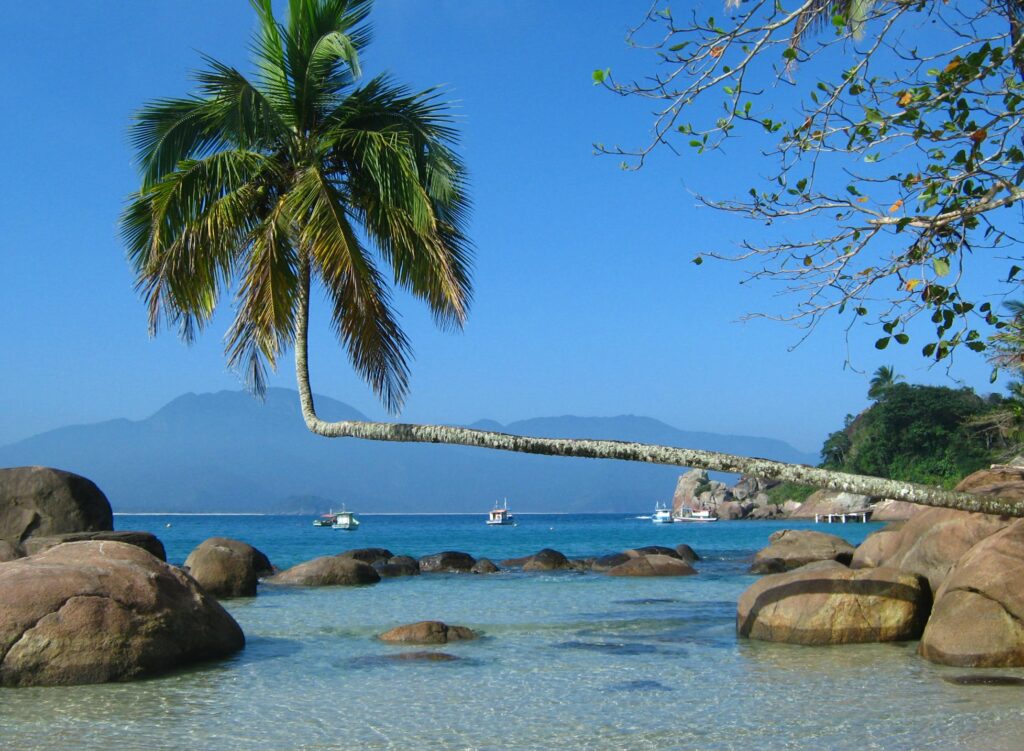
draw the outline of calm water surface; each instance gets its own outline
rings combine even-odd
[[[258,597],[225,603],[247,634],[247,649],[232,659],[148,681],[84,687],[0,689],[0,749],[322,750],[331,749],[878,749],[1024,749],[1024,688],[954,685],[943,679],[966,672],[932,665],[915,657],[915,644],[811,648],[738,640],[734,634],[735,600],[754,579],[745,573],[747,560],[775,529],[814,524],[758,522],[658,525],[623,515],[522,516],[516,528],[487,528],[482,516],[364,516],[358,533],[313,528],[309,518],[222,516],[197,517],[117,516],[117,529],[150,529],[164,540],[170,561],[180,563],[200,540],[219,534],[255,543],[280,567],[354,547],[378,546],[416,556],[453,548],[498,560],[552,547],[572,556],[596,555],[641,545],[689,543],[702,555],[698,576],[678,579],[624,579],[577,573],[420,576],[384,581],[370,588],[263,589]],[[374,635],[397,624],[433,618],[473,627],[486,636],[478,641],[431,649],[459,658],[447,662],[395,659],[418,648],[385,646]],[[822,526],[856,544],[877,525]]]

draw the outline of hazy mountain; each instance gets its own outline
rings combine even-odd
[[[378,443],[351,439],[325,439],[308,433],[301,418],[295,391],[271,388],[262,404],[244,392],[189,394],[177,398],[148,418],[137,422],[123,419],[57,429],[0,448],[0,466],[48,465],[80,473],[92,479],[106,492],[116,511],[309,511],[343,502],[361,511],[486,511],[497,498],[507,497],[516,511],[600,511],[645,509],[671,496],[680,469],[626,462],[522,455],[456,446]],[[530,419],[506,425],[483,419],[473,427],[544,436],[607,438],[658,443],[808,463],[818,461],[783,442],[771,439],[682,431],[651,418],[631,416],[596,418],[567,416]],[[325,419],[366,419],[356,409],[326,397],[317,397],[317,409]]]

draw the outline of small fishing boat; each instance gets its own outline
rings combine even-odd
[[[670,509],[665,504],[658,503],[651,517],[652,522],[660,524],[667,523],[672,523],[674,520]]]
[[[486,524],[493,526],[516,526],[515,517],[508,508],[508,503],[506,498],[500,507],[496,501],[495,506],[490,512]]]
[[[332,511],[325,514],[322,514],[320,518],[314,520],[312,525],[319,527],[331,527],[334,523],[336,519],[336,514]]]
[[[354,512],[343,510],[335,514],[335,518],[331,526],[334,529],[339,529],[349,531],[355,531],[358,529],[360,522],[355,516]]]
[[[683,507],[674,520],[678,522],[714,522],[719,519],[713,512],[707,509],[696,509]]]

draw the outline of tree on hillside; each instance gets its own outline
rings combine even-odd
[[[898,381],[903,379],[902,375],[897,374],[892,366],[880,366],[875,372],[870,382],[869,387],[868,396],[870,399],[877,400],[890,388]]]
[[[940,361],[959,347],[983,352],[988,336],[1006,326],[1010,317],[985,297],[991,293],[1014,294],[1024,279],[1020,249],[1024,168],[1021,125],[1024,114],[1024,0],[955,0],[951,2],[843,0],[729,0],[724,19],[710,7],[656,5],[629,37],[630,44],[652,54],[649,76],[623,81],[607,70],[594,72],[595,80],[622,96],[640,98],[655,109],[653,136],[637,148],[599,147],[625,158],[624,166],[637,168],[659,147],[703,153],[717,151],[738,135],[763,145],[765,157],[734,196],[697,196],[703,205],[756,220],[756,240],[741,240],[739,251],[697,249],[696,264],[709,256],[745,263],[751,278],[777,281],[794,294],[795,306],[789,313],[768,315],[813,328],[826,314],[841,314],[882,327],[876,347],[910,343],[910,321],[921,316],[935,326],[920,345],[923,356]]]
[[[726,471],[931,504],[1001,513],[1024,513],[1014,503],[803,466],[682,448],[612,441],[535,438],[446,426],[351,421],[327,422],[317,417],[308,372],[309,301],[314,289],[323,289],[331,303],[332,323],[354,366],[392,411],[398,408],[407,390],[407,342],[390,307],[387,277],[425,301],[441,325],[461,325],[469,302],[471,250],[464,231],[467,203],[463,168],[452,148],[455,137],[447,110],[434,92],[412,93],[382,75],[362,84],[358,57],[368,41],[369,0],[289,0],[286,24],[274,19],[271,0],[252,0],[260,22],[254,43],[256,74],[253,79],[209,57],[195,96],[156,100],[142,109],[132,130],[143,180],[122,218],[122,232],[154,332],[163,318],[188,340],[209,321],[221,294],[236,289],[237,315],[227,337],[228,362],[243,370],[255,391],[263,387],[264,369],[293,347],[302,414],[309,429],[321,436],[455,444],[529,453],[638,461]]]

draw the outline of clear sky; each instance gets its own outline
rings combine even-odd
[[[728,217],[697,209],[688,189],[745,192],[747,176],[759,172],[755,151],[702,159],[661,152],[640,172],[623,172],[614,158],[593,156],[593,142],[641,144],[651,121],[642,104],[622,99],[590,84],[593,68],[640,71],[652,61],[624,44],[625,30],[645,14],[649,0],[595,3],[536,0],[381,0],[374,12],[375,38],[362,63],[370,75],[385,69],[419,89],[442,83],[459,106],[463,136],[461,152],[471,171],[474,212],[470,231],[477,247],[474,309],[463,334],[437,333],[420,305],[400,297],[400,310],[417,355],[403,420],[464,423],[487,417],[504,422],[543,415],[648,415],[685,429],[777,437],[813,451],[847,414],[863,409],[870,371],[890,363],[910,381],[989,388],[984,360],[964,353],[952,367],[928,368],[917,347],[874,351],[878,330],[855,330],[847,350],[843,320],[830,321],[793,352],[801,332],[772,322],[736,322],[745,312],[779,306],[772,287],[740,285],[741,270],[727,263],[691,264],[697,251],[732,248],[747,228]],[[231,318],[230,301],[198,343],[186,348],[168,331],[151,340],[117,234],[118,214],[138,181],[126,135],[130,116],[146,99],[186,94],[201,51],[248,71],[248,44],[255,17],[245,0],[169,0],[81,2],[57,1],[5,5],[0,81],[5,100],[0,135],[5,145],[0,234],[0,445],[61,425],[119,417],[142,419],[179,394],[241,388],[224,363],[221,340]],[[354,376],[324,323],[311,333],[313,389],[351,404],[375,418],[386,416],[367,387]],[[291,360],[285,360],[270,385],[294,387]]]

